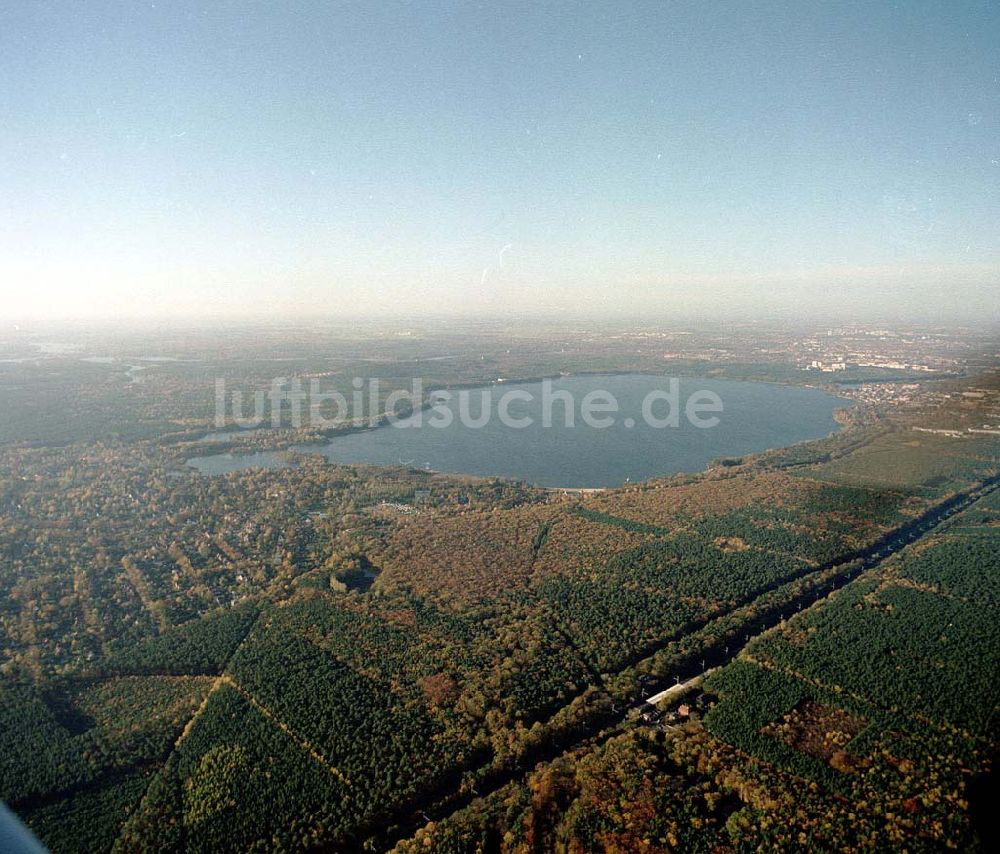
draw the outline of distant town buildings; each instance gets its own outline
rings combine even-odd
[[[825,372],[847,371],[848,367],[848,363],[844,361],[824,362],[820,360],[812,360],[808,366],[808,370],[817,370]]]

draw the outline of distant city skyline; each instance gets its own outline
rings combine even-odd
[[[91,2],[16,3],[2,14],[0,132],[0,316],[7,320],[71,317],[272,317],[287,314],[458,316],[522,315],[661,316],[1000,319],[1000,9],[988,2],[463,3],[459,2]]]

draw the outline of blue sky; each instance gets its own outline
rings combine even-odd
[[[996,315],[1000,246],[1000,12],[989,2],[681,2],[582,4],[542,2],[34,2],[23,0],[0,11],[0,273],[3,314],[363,313],[457,314],[539,312],[698,314]]]

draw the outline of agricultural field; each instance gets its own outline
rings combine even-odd
[[[881,436],[849,455],[821,467],[809,475],[833,482],[865,487],[901,491],[920,498],[934,500],[962,488],[995,468],[995,440],[965,438],[958,440],[910,430],[908,435],[892,434]]]

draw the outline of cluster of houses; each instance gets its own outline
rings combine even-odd
[[[706,692],[701,692],[692,699],[679,704],[676,708],[661,709],[647,702],[643,704],[638,719],[640,723],[650,726],[656,726],[661,729],[669,729],[692,720],[699,720],[714,702],[714,698]]]

